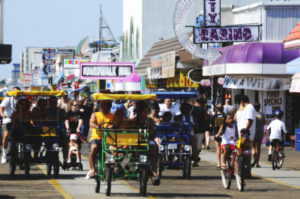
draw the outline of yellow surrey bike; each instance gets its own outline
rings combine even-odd
[[[41,114],[35,119],[32,118],[32,111],[25,114],[21,114],[20,118],[15,126],[12,131],[11,158],[9,162],[10,175],[14,175],[17,165],[19,165],[20,169],[24,169],[26,177],[29,177],[30,170],[30,166],[34,164],[46,164],[47,170],[47,176],[51,178],[51,172],[53,168],[53,177],[58,177],[60,164],[59,159],[59,145],[61,141],[62,130],[64,129],[58,118],[60,113],[59,109],[54,109],[52,112],[51,109],[47,109],[47,116],[41,118]],[[51,98],[57,100],[56,98],[66,95],[64,91],[10,91],[5,94],[9,97],[17,97],[19,102],[23,99],[27,99],[29,101],[39,97],[44,107],[47,107],[47,98],[51,104]],[[29,107],[25,108],[28,112]],[[23,107],[21,102],[21,108]]]
[[[126,125],[127,127],[120,129],[115,129],[101,128],[97,130],[102,136],[102,149],[97,156],[97,162],[95,180],[95,192],[100,193],[100,181],[104,181],[106,184],[106,188],[105,192],[108,197],[111,193],[111,183],[113,179],[126,179],[139,180],[140,186],[140,195],[145,196],[147,191],[147,184],[149,173],[149,129],[147,125],[145,128]],[[156,94],[151,94],[146,95],[138,94],[129,95],[127,94],[105,94],[97,93],[93,95],[93,100],[143,100],[147,101],[156,99]]]

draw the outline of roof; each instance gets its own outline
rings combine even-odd
[[[97,93],[93,94],[93,99],[96,100],[156,100],[157,98],[158,97],[154,94],[108,94],[100,93]]]
[[[217,58],[211,65],[223,64],[228,63],[256,63],[279,64],[285,64],[290,61],[300,56],[299,50],[285,50],[282,43],[273,43],[256,42],[252,43],[246,43],[235,45],[217,49],[223,54]],[[207,65],[207,62],[204,63]]]
[[[6,96],[47,96],[51,97],[49,96],[54,96],[58,97],[66,95],[67,94],[63,91],[8,91],[7,93],[6,91]]]
[[[291,32],[289,34],[284,40],[284,42],[290,41],[298,39],[300,39],[300,22],[298,22]]]
[[[151,64],[150,60],[152,56],[155,56],[164,53],[176,50],[176,56],[180,55],[179,54],[179,50],[183,48],[183,47],[178,40],[177,37],[175,37],[167,40],[160,41],[154,44],[151,48],[145,55],[136,68],[146,68],[150,66]]]
[[[242,11],[253,9],[258,7],[269,6],[299,6],[300,4],[300,2],[298,1],[288,1],[290,2],[284,1],[281,1],[277,2],[259,2],[244,6],[238,7],[233,9],[233,12],[244,12]]]

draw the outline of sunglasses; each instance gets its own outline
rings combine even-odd
[[[80,105],[76,104],[72,106],[79,107],[79,106]]]

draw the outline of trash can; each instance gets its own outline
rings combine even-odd
[[[300,129],[295,129],[295,149],[296,151],[300,151]]]

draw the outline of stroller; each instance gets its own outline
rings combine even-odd
[[[83,141],[83,140],[80,134],[78,133],[71,133],[68,135],[69,139],[69,152],[67,164],[65,168],[67,170],[72,167],[72,169],[76,169],[82,171],[83,171],[83,166],[81,160],[81,145]]]

